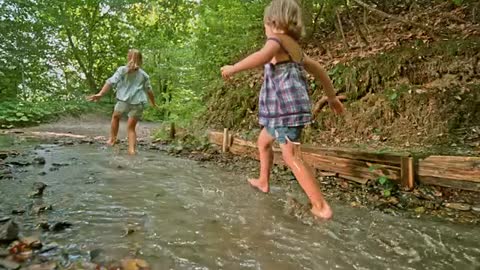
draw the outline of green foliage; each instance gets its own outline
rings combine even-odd
[[[0,102],[0,128],[6,128],[21,127],[33,125],[50,120],[57,117],[67,115],[77,115],[86,110],[89,106],[88,104],[81,102],[50,101],[46,102],[25,102],[14,100],[7,100]]]
[[[388,177],[384,176],[380,176],[377,180],[378,182],[381,186],[383,190],[382,191],[383,196],[386,197],[390,197],[395,187],[395,185]]]
[[[453,3],[458,6],[460,6],[465,2],[462,0],[452,0]]]

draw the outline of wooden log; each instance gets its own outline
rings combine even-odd
[[[369,179],[376,179],[381,176],[385,176],[392,180],[396,181],[400,180],[400,168],[392,166],[367,162],[366,161],[343,158],[323,155],[316,153],[303,152],[303,159],[313,167],[325,171],[330,171],[354,177]]]
[[[430,177],[454,180],[459,181],[467,181],[480,183],[480,157],[436,156],[432,156],[418,162],[418,175],[420,178],[425,177]]]
[[[318,148],[302,146],[302,151],[305,153],[310,153],[319,154],[327,156],[339,157],[358,160],[375,163],[393,166],[401,167],[401,160],[402,156],[409,156],[405,154],[380,153],[361,151],[355,149],[335,148]]]
[[[402,157],[401,162],[401,181],[402,185],[410,190],[414,189],[414,174],[415,176],[413,158],[411,157]]]
[[[360,151],[355,149],[337,148],[328,148],[314,147],[302,146],[302,153],[307,154],[317,154],[325,156],[340,157],[340,158],[353,159],[373,163],[375,163],[399,167],[401,166],[401,160],[402,156],[409,156],[406,154],[378,153],[372,152]],[[210,142],[219,145],[223,145],[223,133],[213,131],[209,133],[209,138]],[[252,147],[256,149],[256,144],[252,142],[246,141],[235,137],[229,146],[239,145],[243,145]],[[274,147],[274,151],[280,151],[280,150]]]
[[[424,176],[426,175],[422,176],[419,176],[418,179],[421,183],[429,185],[441,186],[450,188],[454,188],[473,191],[480,192],[480,183],[477,182],[463,181],[448,179],[441,177]]]

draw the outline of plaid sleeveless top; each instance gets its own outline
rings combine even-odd
[[[278,43],[281,47],[289,56],[289,61],[282,62],[274,64],[269,63],[265,65],[264,74],[264,81],[261,90],[259,100],[259,121],[260,125],[268,127],[290,127],[303,126],[312,122],[311,106],[308,94],[308,87],[306,78],[304,74],[303,60],[296,63],[278,38],[270,38],[267,40],[272,40]]]

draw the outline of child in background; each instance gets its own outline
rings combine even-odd
[[[300,5],[294,0],[274,0],[265,8],[264,25],[267,39],[263,48],[235,64],[221,67],[222,76],[227,79],[239,72],[264,65],[264,80],[259,99],[259,122],[263,127],[257,142],[260,156],[260,177],[256,179],[249,179],[249,183],[254,187],[265,193],[269,193],[269,180],[271,168],[273,164],[273,154],[272,145],[275,140],[279,142],[284,161],[293,172],[296,178],[310,200],[312,205],[311,214],[324,219],[330,219],[333,214],[331,209],[322,194],[311,169],[302,159],[300,153],[300,137],[303,127],[312,122],[311,106],[308,94],[308,84],[306,78],[303,74],[305,70],[314,76],[324,87],[330,107],[335,113],[340,114],[344,112],[344,107],[336,96],[332,82],[320,64],[304,54],[298,42],[304,31]]]
[[[99,93],[87,98],[91,101],[97,101],[113,87],[116,87],[116,96],[117,102],[114,109],[111,122],[111,130],[110,137],[107,143],[112,146],[117,142],[117,136],[119,128],[119,122],[123,113],[128,113],[128,153],[133,156],[136,152],[136,126],[142,115],[147,102],[147,94],[152,106],[156,107],[153,93],[148,74],[140,68],[143,62],[142,54],[138,50],[132,49],[128,51],[127,60],[127,65],[119,67],[113,76],[107,80],[105,84]]]

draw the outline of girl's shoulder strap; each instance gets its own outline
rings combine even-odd
[[[279,38],[275,37],[271,37],[267,38],[267,42],[268,41],[270,40],[278,43],[283,51],[288,55],[290,61],[293,61],[293,59],[290,53],[283,44]]]

